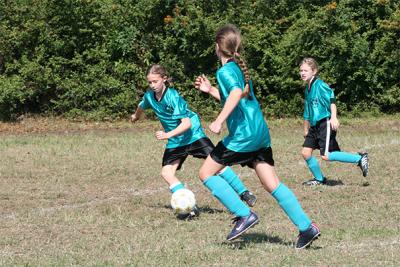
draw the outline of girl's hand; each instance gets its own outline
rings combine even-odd
[[[201,75],[197,77],[195,81],[195,88],[198,89],[203,92],[208,93],[210,92],[211,88],[212,87],[210,82],[206,76],[205,75]]]
[[[339,129],[340,124],[337,118],[331,118],[330,120],[331,128],[332,130],[337,131],[338,127]]]
[[[139,120],[139,118],[135,113],[131,115],[131,122],[134,123],[138,120]]]
[[[155,134],[155,135],[158,140],[164,140],[169,139],[168,133],[167,133],[163,131],[157,131]]]
[[[304,138],[306,138],[308,134],[308,130],[306,131],[305,129],[303,136],[304,134]]]
[[[222,128],[222,124],[216,121],[212,122],[209,126],[209,130],[210,128],[211,132],[218,134],[220,133]]]

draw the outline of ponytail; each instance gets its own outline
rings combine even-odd
[[[249,71],[245,62],[243,58],[241,57],[240,52],[243,50],[240,31],[235,26],[231,24],[227,24],[219,29],[217,32],[215,40],[219,47],[219,51],[227,58],[233,58],[234,60],[239,66],[243,75],[245,80],[245,84],[242,95],[243,96],[251,99],[249,80],[250,82],[250,76]]]

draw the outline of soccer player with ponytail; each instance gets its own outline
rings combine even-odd
[[[280,181],[275,171],[269,131],[258,101],[254,94],[252,81],[246,64],[242,56],[241,34],[234,25],[226,25],[219,29],[216,35],[216,53],[222,65],[217,72],[218,89],[210,84],[209,80],[203,75],[196,78],[195,87],[201,91],[209,94],[221,102],[223,107],[216,119],[209,127],[212,132],[219,134],[223,123],[226,122],[229,133],[216,147],[206,159],[200,169],[199,175],[211,192],[219,198],[224,199],[223,186],[218,185],[215,174],[226,166],[240,164],[254,169],[264,189],[272,195],[290,219],[296,225],[300,233],[295,248],[300,249],[308,247],[320,234],[320,230],[309,218],[303,210],[294,193]],[[255,214],[250,211],[243,210],[242,215],[236,218],[236,225],[228,236],[229,241],[239,236],[254,225],[258,220]]]

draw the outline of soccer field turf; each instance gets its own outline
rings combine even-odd
[[[322,170],[331,182],[330,186],[304,187],[300,183],[312,177],[300,154],[302,142],[302,122],[298,120],[277,120],[269,122],[277,173],[281,180],[294,191],[304,209],[321,229],[323,235],[307,250],[297,251],[292,247],[297,237],[297,231],[272,197],[263,190],[254,172],[248,168],[234,167],[244,182],[259,198],[254,208],[261,222],[233,243],[224,241],[232,226],[230,222],[231,216],[201,183],[197,176],[202,160],[188,158],[178,176],[195,194],[201,213],[199,218],[189,222],[177,220],[170,207],[170,194],[167,186],[160,176],[161,162],[165,142],[155,140],[154,131],[160,128],[158,123],[146,121],[132,125],[126,122],[110,123],[62,123],[48,119],[29,119],[18,124],[0,124],[0,266],[63,266],[67,265],[82,266],[247,266],[292,265],[296,266],[373,265],[396,266],[400,261],[400,166],[398,158],[400,154],[400,121],[398,115],[389,117],[343,120],[337,138],[342,150],[350,152],[367,151],[370,157],[370,174],[364,179],[358,166],[334,162],[322,162]],[[222,136],[210,135],[216,143]]]

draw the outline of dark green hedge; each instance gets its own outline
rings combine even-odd
[[[246,56],[256,88],[256,92],[267,115],[279,117],[300,116],[302,109],[303,85],[299,79],[298,64],[304,56],[313,56],[320,62],[322,78],[334,86],[340,112],[356,114],[363,111],[391,113],[400,111],[400,9],[398,0],[345,0],[339,1],[309,0],[244,0],[240,1],[188,0],[167,0],[163,1],[145,0],[22,0],[16,1],[2,0],[0,4],[0,120],[16,119],[21,113],[33,113],[59,115],[74,118],[97,119],[114,119],[126,116],[133,111],[146,87],[145,72],[149,64],[161,62],[167,66],[178,90],[183,94],[193,108],[203,116],[212,116],[218,106],[214,101],[194,90],[192,84],[196,76],[203,73],[213,77],[218,65],[214,52],[214,32],[220,26],[229,22],[238,25],[243,32]]]

